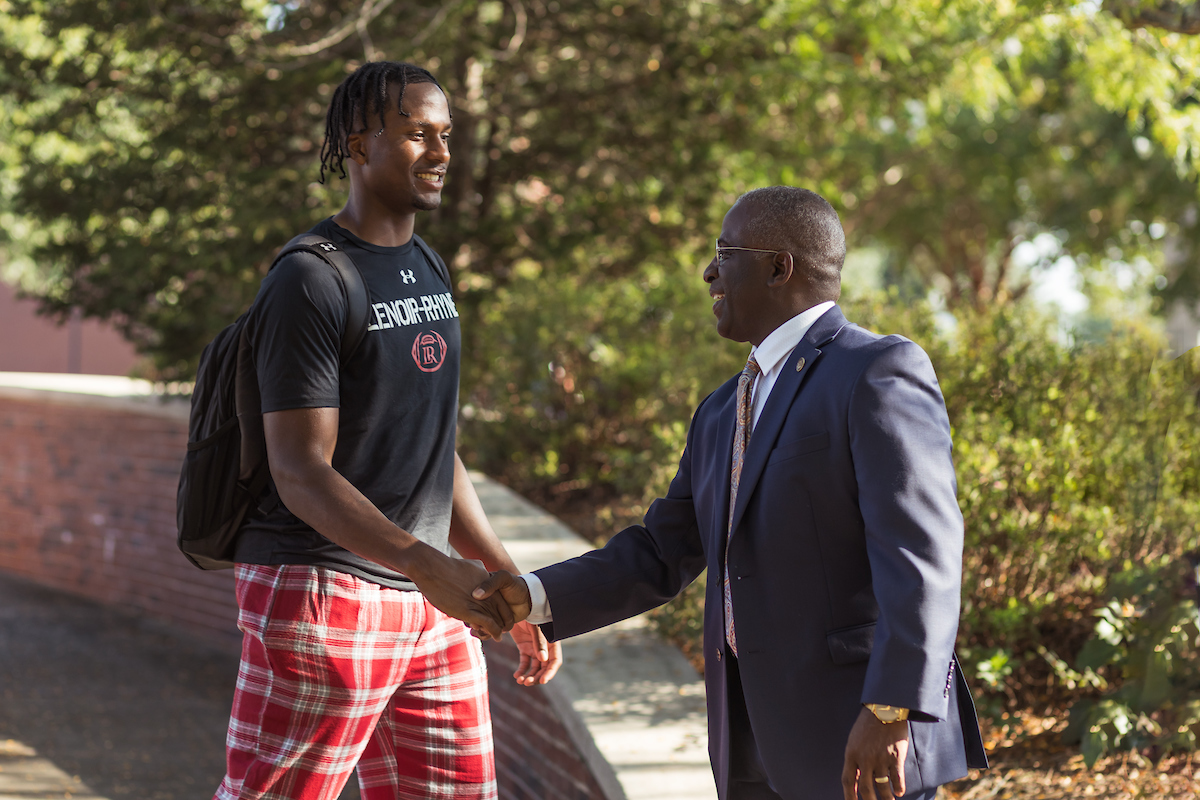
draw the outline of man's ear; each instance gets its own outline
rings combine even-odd
[[[782,287],[793,278],[795,269],[794,261],[791,253],[783,249],[775,254],[771,263],[771,269],[768,279],[768,286],[775,288]]]
[[[350,159],[360,166],[365,166],[368,160],[367,153],[367,130],[352,133],[347,136],[347,153]]]

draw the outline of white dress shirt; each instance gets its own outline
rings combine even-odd
[[[782,366],[815,322],[835,304],[832,300],[818,304],[789,319],[774,330],[757,346],[753,348],[750,355],[755,358],[761,370],[752,388],[752,431],[781,372]],[[527,621],[534,624],[541,624],[553,621],[551,611],[544,587],[538,577],[533,572],[520,575],[525,582],[531,595],[532,609]]]

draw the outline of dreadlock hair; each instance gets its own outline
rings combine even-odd
[[[320,153],[321,164],[319,181],[323,184],[326,170],[332,173],[336,170],[345,178],[344,160],[349,154],[347,149],[349,134],[373,126],[373,118],[378,117],[381,125],[385,127],[387,116],[384,112],[389,102],[388,91],[392,84],[400,85],[395,109],[402,115],[409,116],[402,108],[405,89],[409,84],[430,83],[442,88],[432,73],[427,70],[408,63],[388,61],[366,62],[344,80],[335,90],[327,112],[325,137]]]

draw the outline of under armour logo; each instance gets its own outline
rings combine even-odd
[[[337,250],[337,248],[334,244],[329,242],[321,243],[318,246],[325,251],[328,252]]]
[[[398,271],[405,285],[417,282],[413,270],[403,270],[403,269]]]

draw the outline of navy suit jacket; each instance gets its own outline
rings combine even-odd
[[[704,635],[711,758],[720,798],[727,797],[730,752],[721,579],[726,547],[745,701],[764,766],[775,788],[785,798],[842,798],[840,778],[847,738],[864,702],[883,703],[913,710],[906,778],[909,791],[936,786],[966,776],[968,766],[987,766],[973,705],[953,652],[959,617],[963,522],[957,502],[948,416],[932,366],[922,348],[901,336],[880,336],[850,324],[836,306],[818,320],[787,359],[749,440],[728,540],[730,468],[735,415],[736,375],[704,400],[695,413],[679,468],[666,496],[653,503],[641,524],[618,533],[603,549],[536,571],[546,590],[554,622],[542,626],[551,639],[566,639],[666,603],[708,567]]]

